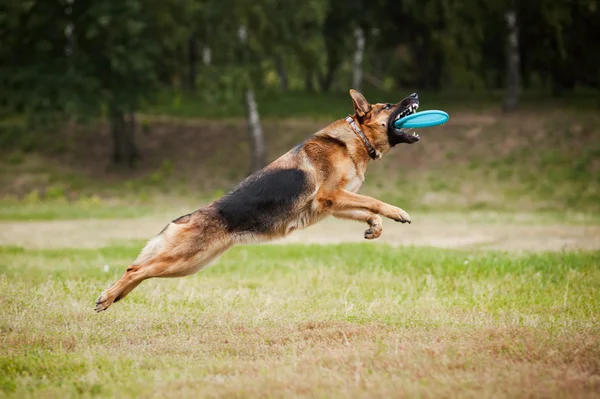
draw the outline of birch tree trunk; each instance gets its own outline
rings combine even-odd
[[[247,31],[244,25],[240,25],[238,32],[240,40],[242,44],[243,64],[246,69],[247,82],[245,92],[245,101],[248,124],[248,132],[250,144],[251,156],[251,160],[250,173],[260,170],[265,166],[265,143],[256,100],[252,82],[252,76],[249,63],[249,49],[247,43]]]
[[[248,129],[251,153],[251,173],[261,169],[265,166],[265,143],[257,105],[253,89],[249,87],[246,91],[246,104],[248,123]]]
[[[65,55],[68,57],[72,55],[74,46],[74,25],[71,20],[73,12],[73,6],[74,0],[66,0],[67,7],[65,8],[65,12],[69,17],[69,21],[65,27],[64,33],[66,40],[65,51]]]
[[[353,78],[352,87],[356,90],[360,91],[361,89],[363,78],[363,63],[365,44],[365,38],[364,29],[360,27],[357,27],[354,32],[355,40],[355,44],[356,44],[353,62]]]
[[[517,16],[514,7],[513,7],[505,12],[505,18],[507,26],[507,82],[507,88],[503,108],[504,112],[509,112],[517,108],[518,102],[520,83],[520,65]]]
[[[204,46],[202,50],[202,57],[203,63],[205,66],[209,66],[211,64],[212,60],[212,52],[209,46]]]
[[[188,52],[189,70],[188,85],[188,89],[193,92],[196,88],[196,76],[197,72],[196,68],[197,62],[197,42],[196,38],[194,34],[191,34],[188,40]]]

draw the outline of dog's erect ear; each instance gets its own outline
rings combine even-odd
[[[350,89],[350,95],[353,100],[355,112],[357,116],[362,118],[367,113],[371,110],[371,106],[364,96],[356,90]]]

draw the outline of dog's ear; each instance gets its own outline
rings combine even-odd
[[[350,95],[353,100],[355,112],[358,117],[362,118],[367,113],[371,110],[371,106],[364,96],[356,90],[350,89]]]

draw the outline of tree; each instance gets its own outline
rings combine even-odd
[[[9,60],[0,70],[0,78],[7,100],[2,102],[31,120],[46,114],[59,119],[96,115],[103,106],[107,109],[113,140],[113,162],[131,167],[140,156],[135,141],[135,114],[141,103],[155,92],[159,83],[158,77],[164,69],[164,53],[165,15],[174,16],[174,0],[151,5],[142,0],[109,0],[101,2],[71,1],[37,1],[15,3],[9,18],[0,21],[9,25],[0,29],[10,31],[6,45],[0,52],[0,58]]]
[[[272,54],[277,47],[278,19],[268,17],[276,11],[279,3],[275,0],[263,1],[260,8],[251,0],[225,0],[218,3],[206,2],[204,9],[210,16],[209,20],[216,20],[220,22],[211,27],[211,35],[204,45],[215,49],[215,65],[218,69],[216,79],[223,79],[226,75],[228,84],[222,89],[232,94],[234,99],[242,99],[246,110],[248,131],[251,155],[250,173],[259,170],[266,165],[266,146],[260,120],[256,91],[263,79],[262,60],[272,58]]]
[[[357,90],[361,90],[363,77],[363,63],[365,44],[365,35],[363,27],[357,26],[354,31],[355,42],[356,44],[353,61],[353,74],[352,87]]]
[[[51,119],[57,121],[64,119],[66,115],[80,110],[85,107],[84,93],[93,91],[97,89],[93,82],[87,80],[84,72],[73,68],[73,34],[65,35],[68,25],[72,29],[71,18],[67,12],[70,7],[70,3],[33,1],[27,2],[9,2],[0,15],[0,34],[2,41],[0,48],[0,114],[8,115],[16,113],[26,116],[27,121],[33,126],[39,122],[45,124]]]
[[[384,88],[393,80],[396,85],[438,90],[452,88],[468,89],[509,87],[503,107],[509,109],[515,106],[519,88],[544,87],[557,94],[582,86],[600,88],[600,45],[596,37],[600,18],[599,0],[499,0],[460,2],[449,0],[404,0],[390,7],[387,0],[309,0],[294,3],[275,0],[165,0],[158,2],[143,0],[107,0],[100,2],[77,0],[29,0],[7,2],[0,9],[0,114],[21,114],[30,126],[101,114],[109,119],[113,138],[113,159],[120,164],[132,166],[140,155],[135,142],[135,115],[142,104],[163,87],[186,87],[209,105],[236,101],[247,108],[254,170],[264,163],[264,144],[259,144],[251,126],[259,126],[258,104],[266,76],[277,73],[282,91],[305,83],[305,89],[327,91],[361,85],[363,75],[371,83]],[[247,39],[242,43],[237,36],[240,25],[245,27]]]
[[[141,101],[151,95],[158,85],[158,72],[160,61],[159,31],[155,28],[157,24],[157,15],[153,15],[151,8],[144,5],[142,0],[112,0],[92,3],[78,1],[74,2],[74,12],[76,39],[75,56],[77,60],[77,67],[88,71],[89,77],[97,82],[101,94],[97,99],[107,104],[113,140],[113,159],[115,163],[132,167],[140,155],[135,142],[135,113],[138,109]]]
[[[348,39],[353,29],[353,25],[352,14],[343,0],[331,0],[323,23],[322,32],[326,56],[324,71],[319,74],[319,82],[322,91],[329,91],[334,81],[336,74],[349,50],[352,46],[353,41]]]
[[[250,174],[263,168],[266,164],[265,155],[265,144],[264,137],[259,115],[251,74],[246,72],[245,97],[245,101],[248,125],[248,130],[251,152],[251,159]],[[245,25],[240,25],[239,30],[239,36],[241,44],[242,64],[249,69],[248,60],[250,57],[249,52],[247,32]]]
[[[507,10],[505,15],[507,27],[507,89],[503,107],[504,111],[509,112],[517,108],[520,82],[520,75],[519,71],[520,67],[520,63],[518,43],[518,29],[517,16],[514,7],[512,7]]]

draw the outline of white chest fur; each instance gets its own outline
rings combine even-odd
[[[353,192],[357,192],[361,186],[363,181],[363,179],[356,174],[354,174],[350,177],[349,175],[349,179],[348,182],[345,187],[346,190],[349,191]]]

